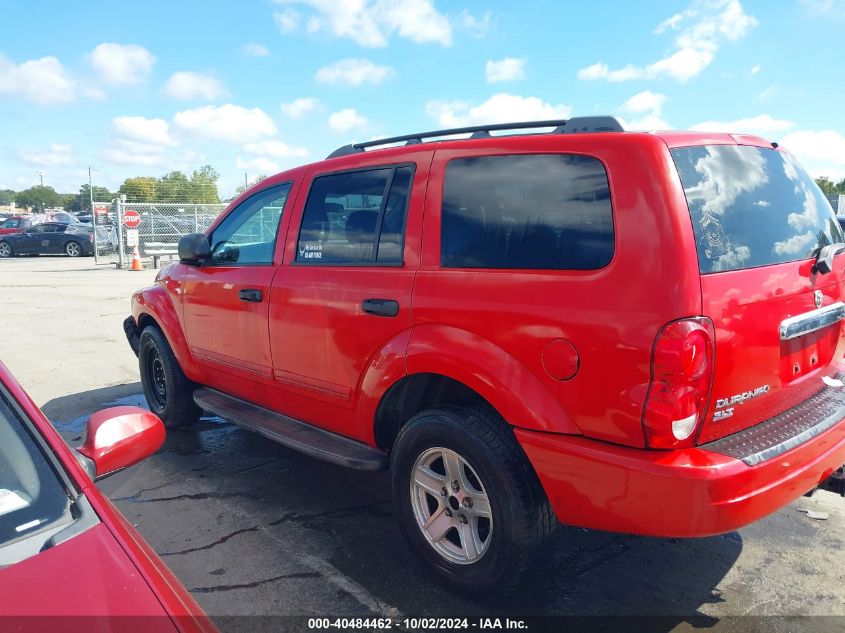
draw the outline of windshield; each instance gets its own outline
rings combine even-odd
[[[71,500],[64,486],[33,437],[3,395],[0,391],[0,566],[7,557],[2,554],[4,547],[72,520],[70,509]]]
[[[700,270],[702,274],[763,266],[813,257],[821,246],[843,241],[842,231],[829,203],[816,184],[789,153],[753,146],[715,145],[678,148],[671,150],[685,193],[694,229]]]

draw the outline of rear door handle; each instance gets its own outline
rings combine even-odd
[[[263,294],[261,290],[257,289],[241,289],[238,294],[241,301],[250,302],[261,302],[263,298]]]
[[[372,298],[363,300],[362,304],[362,308],[364,312],[378,316],[395,317],[399,314],[399,303],[395,300]]]

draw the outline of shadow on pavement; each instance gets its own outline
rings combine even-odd
[[[637,537],[563,527],[557,531],[546,565],[535,573],[517,595],[503,600],[477,601],[461,598],[436,584],[406,546],[394,518],[387,473],[354,472],[309,458],[215,418],[205,418],[189,429],[170,429],[163,449],[147,461],[102,482],[101,486],[212,616],[280,615],[361,616],[387,609],[405,616],[614,616],[660,615],[669,617],[653,623],[661,631],[691,619],[702,625],[701,606],[723,601],[717,587],[740,555],[744,545],[738,533],[688,540]],[[107,405],[144,403],[138,382],[75,394],[50,401],[42,408],[62,432],[79,433],[88,414]],[[234,630],[248,630],[243,620],[231,620]]]

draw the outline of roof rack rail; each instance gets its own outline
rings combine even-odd
[[[364,152],[366,148],[403,142],[407,145],[422,144],[423,139],[462,134],[471,134],[470,139],[491,137],[490,131],[531,129],[553,127],[552,133],[557,134],[564,133],[619,132],[624,131],[619,121],[614,116],[586,116],[567,119],[495,124],[446,129],[392,137],[377,140],[346,145],[339,148],[330,154],[327,158],[332,158],[360,153]]]

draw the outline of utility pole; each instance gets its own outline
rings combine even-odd
[[[94,200],[93,196],[92,177],[92,168],[89,164],[88,168],[89,186],[89,194],[91,210],[93,216],[94,211],[93,204]],[[92,217],[92,221],[96,219]]]
[[[247,174],[245,171],[244,176],[244,190],[248,189],[248,185]]]
[[[96,171],[90,165],[88,166],[89,192],[89,199],[92,217],[92,224],[94,229],[93,236],[93,242],[95,259],[95,263],[98,263],[99,255],[98,230],[99,229],[97,216],[94,211],[94,201],[92,181],[92,171]]]
[[[43,187],[43,176],[45,175],[44,172],[39,171],[36,175],[38,175],[40,179],[40,186]]]

